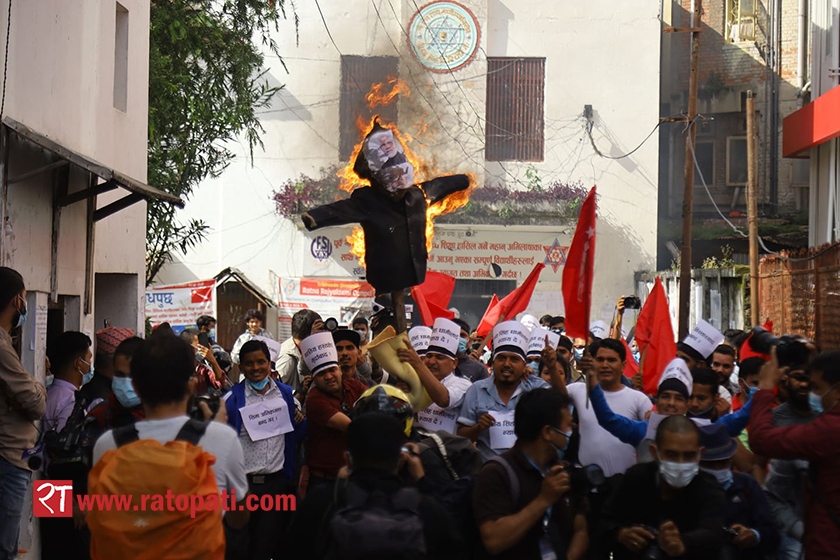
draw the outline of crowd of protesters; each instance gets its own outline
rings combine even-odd
[[[248,312],[242,334],[228,353],[215,343],[215,318],[204,315],[179,335],[164,323],[143,340],[127,328],[107,327],[91,337],[68,331],[50,340],[48,388],[24,369],[11,339],[27,316],[25,282],[15,270],[0,268],[0,559],[15,558],[25,497],[34,477],[73,481],[74,494],[140,494],[233,495],[235,503],[287,496],[286,507],[190,512],[83,511],[74,503],[72,518],[40,519],[41,558],[340,558],[369,560],[410,558],[601,559],[673,558],[840,559],[840,352],[824,352],[802,337],[774,338],[762,351],[753,339],[761,332],[719,331],[703,320],[682,342],[647,394],[638,365],[641,357],[632,333],[622,333],[623,300],[613,325],[595,321],[587,339],[565,337],[563,316],[529,317],[497,323],[488,348],[465,321],[444,319],[408,330],[396,357],[417,375],[425,409],[414,408],[417,386],[396,367],[377,363],[369,348],[394,315],[386,303],[371,316],[331,330],[317,313],[305,308],[292,317],[290,339],[276,342],[258,311]]]

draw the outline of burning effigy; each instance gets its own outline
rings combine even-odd
[[[360,259],[366,268],[368,282],[376,289],[377,295],[390,294],[393,303],[396,328],[388,327],[369,346],[372,355],[392,374],[414,378],[404,380],[414,387],[417,383],[416,375],[407,364],[401,364],[396,357],[396,349],[407,344],[404,305],[404,290],[424,282],[433,231],[433,217],[466,204],[471,181],[468,175],[460,174],[437,177],[417,183],[417,161],[406,148],[395,125],[382,125],[375,116],[355,152],[352,171],[360,184],[353,189],[349,198],[315,208],[302,214],[301,219],[309,231],[325,227],[359,223],[363,232],[364,249]],[[422,410],[428,403],[422,406],[417,394],[411,400],[416,410]],[[405,373],[390,370],[411,370]]]

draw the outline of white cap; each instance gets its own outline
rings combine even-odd
[[[607,337],[609,333],[609,326],[603,320],[598,320],[591,323],[589,331],[596,337],[602,339]]]
[[[430,342],[426,353],[437,353],[454,359],[457,357],[457,353],[460,337],[460,326],[449,319],[443,318],[437,318],[434,323]]]
[[[276,362],[280,354],[281,347],[280,343],[274,340],[267,337],[261,336],[254,336],[251,340],[258,340],[265,343],[268,348],[271,362]]]
[[[530,330],[528,331],[532,331],[535,329],[541,327],[538,319],[532,315],[526,314],[521,318],[520,322]]]
[[[493,357],[499,353],[514,353],[519,355],[524,359],[526,356],[530,334],[528,328],[518,321],[512,320],[500,323],[495,326],[493,330]]]
[[[699,353],[705,359],[711,356],[715,348],[722,343],[725,339],[724,335],[712,325],[704,320],[700,320],[695,327],[682,342],[687,345]]]
[[[424,326],[415,326],[409,330],[408,334],[410,343],[417,353],[421,355],[425,354],[430,343],[433,330],[432,328]]]
[[[332,335],[329,331],[313,334],[301,341],[300,346],[301,353],[304,361],[311,374],[315,375],[330,367],[338,365],[338,358]]]
[[[528,357],[539,356],[545,347],[545,341],[547,335],[550,347],[556,349],[560,340],[560,335],[542,327],[538,327],[531,332],[527,354]]]
[[[675,358],[666,366],[665,370],[660,378],[658,386],[668,379],[675,379],[684,384],[688,395],[691,395],[693,388],[693,379],[686,363],[682,358]]]

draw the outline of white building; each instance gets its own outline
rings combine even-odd
[[[145,185],[147,153],[149,2],[142,0],[88,0],[84,2],[12,0],[0,145],[0,221],[5,225],[0,240],[0,262],[21,272],[27,288],[29,314],[19,342],[23,364],[43,383],[47,338],[66,330],[80,330],[92,337],[106,322],[143,331],[144,322],[145,220],[145,199],[156,196],[175,203],[179,200]],[[35,525],[25,511],[21,527],[21,548],[30,551],[29,558],[39,558]],[[1,45],[5,45],[9,14],[6,3],[0,10]]]
[[[812,102],[786,118],[783,124],[783,151],[786,158],[810,158],[809,245],[813,247],[840,240],[840,138],[840,50],[840,0],[828,0],[820,3],[813,3],[810,11],[811,49],[811,74],[810,85]]]
[[[345,165],[358,139],[357,117],[370,118],[362,99],[372,85],[398,76],[411,89],[393,105],[374,110],[414,138],[411,147],[430,168],[428,175],[472,172],[476,184],[525,189],[536,173],[544,186],[554,181],[599,186],[599,215],[592,319],[610,318],[616,298],[634,292],[633,272],[654,269],[656,252],[658,147],[656,134],[628,158],[616,160],[597,155],[587,131],[602,154],[615,157],[633,150],[659,121],[660,2],[554,2],[542,0],[472,0],[422,4],[414,0],[350,0],[343,2],[320,1],[326,26],[315,2],[297,3],[300,26],[299,45],[290,22],[276,37],[289,74],[276,57],[267,57],[270,82],[285,85],[263,116],[265,150],[255,154],[253,167],[242,147],[241,154],[220,178],[200,185],[182,217],[202,217],[213,229],[206,243],[162,271],[157,280],[165,284],[210,278],[229,265],[240,269],[271,294],[279,294],[279,278],[320,277],[334,279],[362,278],[364,272],[343,243],[351,228],[332,228],[309,234],[299,221],[278,217],[271,197],[286,181],[301,176],[320,177],[319,169]],[[503,295],[526,277],[535,262],[547,262],[531,310],[561,313],[562,248],[570,245],[575,220],[536,220],[515,214],[507,221],[538,225],[490,225],[474,220],[468,225],[439,225],[429,269],[453,272],[459,277],[453,302],[474,322],[493,291]],[[313,248],[331,246],[326,253]]]

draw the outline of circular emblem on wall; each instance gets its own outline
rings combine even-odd
[[[474,14],[466,7],[454,1],[436,1],[425,5],[413,16],[409,26],[409,41],[412,52],[425,67],[435,72],[451,72],[462,68],[471,62],[477,51],[480,37],[480,28]]]
[[[319,261],[325,261],[331,256],[332,250],[332,245],[329,238],[325,236],[318,236],[311,242],[311,253],[313,257]]]

